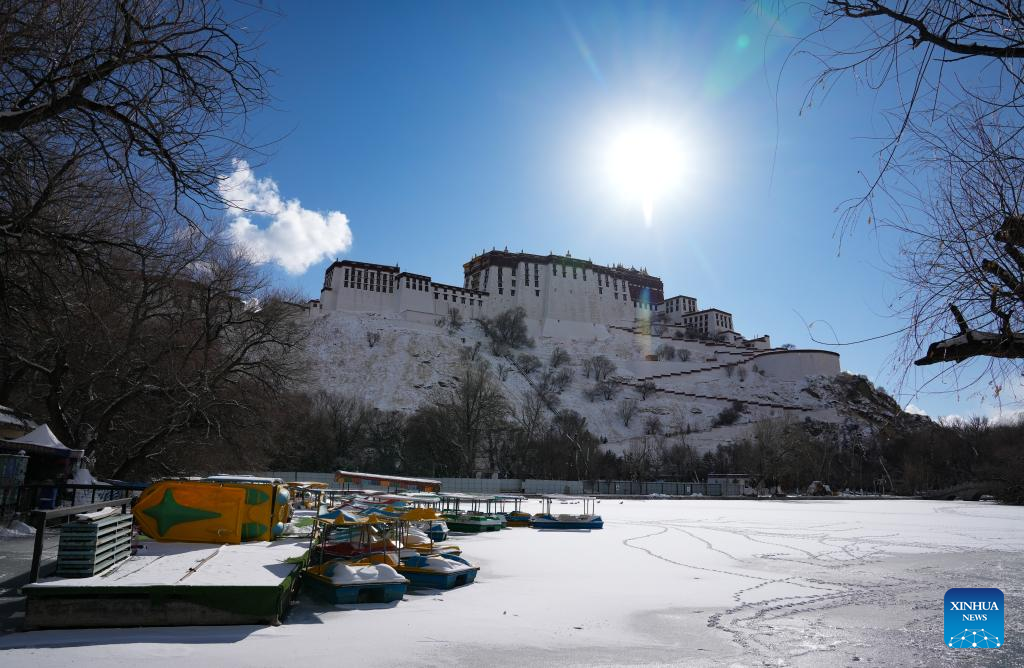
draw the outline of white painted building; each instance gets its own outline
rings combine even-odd
[[[433,322],[456,307],[464,318],[491,317],[510,308],[523,307],[529,319],[537,323],[541,331],[584,336],[590,328],[610,326],[631,327],[656,320],[668,335],[677,328],[685,335],[714,337],[735,343],[744,339],[734,331],[732,314],[719,309],[698,309],[697,298],[681,295],[665,300],[662,280],[643,269],[601,265],[567,255],[540,255],[493,250],[476,256],[463,265],[464,283],[461,287],[434,282],[430,276],[403,272],[400,267],[347,260],[336,261],[326,269],[320,299],[308,302],[309,312],[332,311],[394,312],[409,320]]]

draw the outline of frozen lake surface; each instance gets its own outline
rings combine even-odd
[[[606,529],[592,532],[543,532],[521,529],[452,538],[482,570],[475,584],[448,592],[411,592],[398,604],[330,607],[302,596],[283,626],[47,631],[0,635],[0,665],[33,667],[111,665],[186,666],[228,665],[274,666],[354,664],[364,666],[453,665],[465,666],[544,665],[898,665],[903,666],[1024,665],[1024,508],[979,503],[906,500],[827,500],[778,501],[698,500],[602,501],[597,507]],[[943,594],[950,587],[998,587],[1006,594],[1006,645],[999,650],[953,650],[943,645]]]

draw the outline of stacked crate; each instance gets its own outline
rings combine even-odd
[[[133,515],[116,512],[112,514],[101,512],[77,516],[75,520],[62,527],[60,537],[57,562],[57,576],[62,577],[90,577],[129,557],[131,546]]]

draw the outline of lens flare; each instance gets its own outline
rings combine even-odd
[[[619,134],[610,145],[607,156],[606,165],[610,181],[627,197],[639,201],[646,225],[652,225],[655,201],[669,194],[678,186],[684,161],[684,154],[677,136],[667,128],[648,124],[633,126]]]

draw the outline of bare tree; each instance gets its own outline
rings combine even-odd
[[[0,13],[0,27],[5,38],[0,43],[0,186],[32,185],[0,211],[0,235],[28,230],[67,181],[86,170],[113,174],[137,206],[150,212],[162,208],[161,198],[169,197],[177,213],[190,217],[193,212],[185,203],[202,208],[221,201],[218,185],[247,139],[242,133],[245,115],[267,100],[263,69],[253,60],[253,45],[243,38],[244,29],[224,18],[218,5],[192,0],[69,0],[58,3],[28,0]]]
[[[177,472],[203,465],[194,455],[211,452],[239,436],[244,426],[262,419],[265,405],[302,376],[301,346],[309,330],[295,299],[268,289],[266,278],[251,263],[206,235],[186,234],[187,227],[169,228],[158,221],[108,219],[104,220],[110,239],[150,237],[145,247],[132,243],[103,254],[102,271],[87,271],[48,245],[30,245],[46,252],[0,255],[0,276],[34,276],[41,280],[6,283],[0,344],[0,397],[38,410],[61,440],[96,458],[99,470],[114,475]],[[129,229],[117,232],[115,221]]]
[[[637,413],[639,409],[638,403],[635,399],[626,397],[618,403],[616,411],[617,416],[623,421],[623,426],[628,427],[631,420]]]
[[[591,374],[593,371],[593,358],[588,357],[582,360],[582,366],[584,373],[585,378],[590,378]]]
[[[657,390],[657,387],[653,381],[648,380],[640,382],[636,386],[637,392],[641,395],[641,399],[645,400],[649,395]]]
[[[616,370],[616,366],[613,361],[602,355],[598,355],[590,358],[590,366],[596,381],[600,382],[608,378]]]
[[[509,411],[509,406],[488,367],[478,362],[466,365],[461,370],[455,387],[450,391],[437,395],[432,402],[432,409],[438,416],[434,423],[443,431],[434,435],[443,439],[458,462],[458,470],[467,475],[475,470],[484,440],[489,431],[501,428]]]
[[[602,380],[597,382],[595,386],[605,400],[612,400],[617,396],[620,390],[620,384],[608,380]]]
[[[378,331],[366,331],[365,337],[369,348],[373,348],[381,339],[382,334]]]
[[[820,7],[818,33],[803,46],[824,64],[815,90],[828,90],[836,78],[848,73],[875,89],[893,92],[898,105],[883,112],[893,132],[882,141],[877,174],[869,181],[866,192],[850,201],[843,220],[847,228],[863,218],[896,232],[903,238],[896,273],[907,288],[899,307],[908,322],[896,361],[924,365],[988,358],[980,376],[990,372],[996,389],[1021,366],[1016,360],[1024,358],[1024,333],[1020,316],[1024,292],[1024,228],[1021,224],[1020,185],[1023,181],[1021,134],[1024,122],[1024,15],[1017,3],[982,3],[965,0],[828,0]]]

